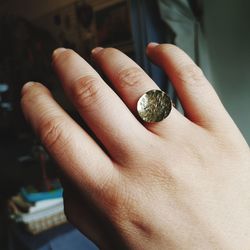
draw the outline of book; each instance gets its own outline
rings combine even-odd
[[[44,231],[67,222],[66,217],[64,213],[64,207],[63,198],[58,198],[39,201],[32,204],[30,202],[30,206],[26,210],[20,209],[20,204],[24,205],[22,201],[23,198],[19,195],[12,198],[9,203],[9,208],[11,212],[10,216],[15,223],[20,223],[24,225],[27,231],[33,234],[37,234]],[[25,208],[27,208],[27,205],[24,200]]]
[[[59,203],[45,207],[42,209],[35,211],[26,213],[22,213],[17,216],[16,219],[17,222],[30,223],[30,222],[40,220],[44,218],[49,217],[56,214],[64,211],[63,201],[60,201]]]
[[[35,186],[29,186],[21,188],[19,194],[11,198],[9,202],[10,217],[12,218],[15,223],[22,223],[29,232],[33,234],[37,234],[50,228],[67,222],[66,217],[64,213],[64,204],[62,194],[63,190],[58,180],[53,180],[47,183],[48,185],[38,184]]]
[[[33,203],[31,202],[36,202],[38,201],[51,199],[56,198],[61,198],[62,196],[63,189],[62,188],[54,189],[50,191],[42,192],[33,191],[33,192],[28,190],[27,188],[21,188],[21,190],[20,192],[23,198],[27,201]]]
[[[30,206],[28,212],[30,213],[39,211],[55,205],[61,204],[63,202],[63,198],[55,198],[53,199],[49,199],[35,202],[33,205],[34,206]]]
[[[21,196],[28,202],[32,203],[43,200],[58,198],[61,198],[63,190],[60,183],[57,179],[54,180],[50,180],[45,183],[47,184],[46,186],[44,182],[40,183],[37,183],[37,185],[31,185],[26,187],[22,187],[20,191]]]

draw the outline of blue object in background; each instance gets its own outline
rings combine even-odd
[[[98,250],[97,246],[88,239],[75,228],[70,224],[64,224],[60,226],[50,229],[49,230],[34,236],[24,230],[16,224],[14,223],[10,226],[9,233],[9,250]]]
[[[149,0],[136,0],[131,2],[130,8],[131,14],[131,25],[133,37],[135,52],[135,57],[136,61],[150,76],[163,90],[167,90],[168,84],[167,78],[163,71],[158,68],[152,64],[146,55],[146,47],[149,42],[156,42],[161,43],[165,42],[165,25],[161,20],[158,8],[157,1]]]
[[[32,203],[33,202],[49,199],[60,198],[62,197],[63,190],[62,188],[47,192],[31,193],[27,192],[25,188],[21,188],[21,191],[20,191],[23,198],[27,201]]]
[[[36,249],[39,250],[98,250],[98,249],[94,244],[78,231],[78,230],[75,229],[65,234],[61,235],[54,239],[50,241],[44,246],[40,248]]]

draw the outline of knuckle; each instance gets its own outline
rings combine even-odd
[[[72,86],[72,93],[73,99],[78,108],[85,109],[86,109],[94,103],[98,102],[99,97],[100,85],[100,81],[97,77],[91,76],[85,76],[76,81]]]
[[[132,67],[132,68],[123,69],[118,75],[118,79],[121,84],[121,86],[139,86],[144,82],[145,76],[144,72],[140,69],[136,67]]]
[[[205,77],[202,71],[199,67],[194,64],[186,64],[188,65],[181,66],[178,70],[176,76],[178,79],[180,81],[187,84],[195,86],[201,86],[201,83],[204,82]]]
[[[45,122],[41,122],[40,125],[40,132],[39,132],[42,143],[46,146],[47,149],[51,149],[55,144],[63,146],[61,145],[65,144],[65,141],[62,136],[65,131],[64,127],[65,127],[63,120],[58,118],[56,119],[45,119]]]

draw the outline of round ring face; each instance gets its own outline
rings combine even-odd
[[[143,121],[151,123],[155,122],[159,122],[166,118],[170,113],[172,108],[172,102],[169,96],[164,92],[160,90],[150,90],[140,97],[140,98],[137,103],[137,111],[139,115]]]

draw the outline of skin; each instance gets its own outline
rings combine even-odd
[[[49,91],[40,83],[27,83],[22,90],[22,106],[25,116],[51,155],[57,162],[62,173],[61,179],[64,187],[65,212],[69,220],[102,249],[250,249],[250,157],[248,145],[221,103],[216,93],[201,71],[183,51],[172,45],[150,43],[147,48],[148,57],[163,69],[171,80],[177,92],[185,111],[185,117],[174,108],[166,120],[158,123],[143,123],[137,118],[136,105],[138,98],[147,91],[159,88],[138,65],[118,50],[111,48],[97,48],[92,52],[95,63],[112,83],[114,90],[109,87],[95,70],[83,59],[72,50],[58,49],[53,53],[53,65],[62,83],[64,89],[87,125],[94,133],[102,147],[97,144],[55,101]]]

